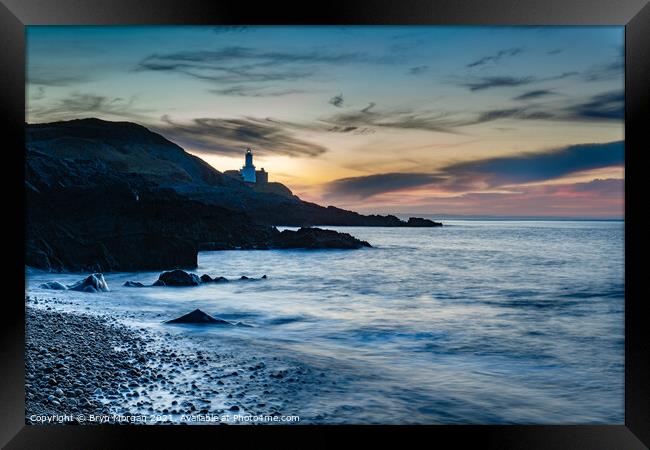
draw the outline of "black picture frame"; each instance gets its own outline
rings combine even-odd
[[[246,443],[265,443],[280,433],[300,433],[305,447],[309,442],[338,443],[342,434],[354,433],[383,440],[421,438],[430,443],[453,442],[454,449],[473,442],[482,448],[571,449],[641,449],[650,446],[650,341],[643,305],[648,299],[643,262],[646,248],[642,196],[644,139],[647,127],[643,121],[650,107],[650,6],[647,0],[472,0],[330,1],[317,4],[283,2],[249,2],[229,0],[0,0],[0,111],[5,130],[2,141],[6,163],[2,178],[5,205],[19,204],[20,213],[6,205],[5,222],[11,222],[4,239],[17,243],[14,254],[4,255],[13,276],[6,277],[10,286],[2,300],[0,407],[0,443],[6,448],[55,449],[136,447],[140,441],[147,449],[157,445],[185,445],[199,438],[208,439],[217,444],[225,438],[234,438]],[[216,24],[433,24],[456,25],[624,25],[626,46],[625,63],[625,157],[625,257],[626,263],[625,338],[625,425],[481,426],[316,426],[273,427],[175,426],[26,426],[24,416],[24,286],[16,281],[24,278],[24,200],[19,193],[24,183],[25,38],[24,26],[40,24],[65,25]]]

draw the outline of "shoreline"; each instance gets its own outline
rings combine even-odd
[[[90,424],[127,423],[134,424],[223,424],[276,422],[287,423],[312,422],[319,417],[296,416],[299,407],[294,402],[303,390],[318,391],[317,384],[323,383],[325,373],[315,374],[312,369],[273,357],[263,358],[251,353],[244,355],[224,346],[214,348],[192,344],[189,340],[166,339],[169,335],[130,326],[108,316],[57,311],[55,307],[44,306],[57,303],[57,298],[26,298],[25,397],[25,420],[27,424],[55,423]]]

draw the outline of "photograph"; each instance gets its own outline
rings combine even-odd
[[[626,27],[621,25],[564,26],[448,25],[26,25],[25,30],[24,273],[25,277],[24,424],[50,426],[93,425],[625,425],[625,276],[625,84]]]

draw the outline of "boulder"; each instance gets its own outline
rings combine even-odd
[[[66,290],[67,288],[66,286],[61,283],[56,281],[54,281],[50,282],[44,283],[40,285],[40,288],[46,289],[59,290]]]
[[[167,321],[164,323],[173,324],[216,324],[233,325],[229,322],[221,319],[215,318],[199,309],[195,309],[195,310],[178,318]]]
[[[195,286],[199,285],[201,281],[197,275],[189,273],[179,269],[171,271],[163,272],[159,277],[158,281],[163,281],[165,286]]]
[[[219,283],[220,282],[226,282],[230,281],[226,278],[222,276],[220,276],[213,279],[213,282]]]
[[[263,279],[267,279],[267,277],[268,276],[264,275],[258,279],[259,278],[253,278],[242,275],[240,278],[240,280],[242,280],[246,281],[246,280],[250,281],[254,281]]]
[[[68,286],[68,289],[77,291],[88,292],[100,292],[98,291],[108,292],[109,289],[105,280],[102,273],[95,273],[90,275],[84,279],[72,285]]]
[[[410,227],[435,227],[442,226],[443,224],[439,222],[437,222],[427,219],[422,218],[410,217],[407,222],[405,226]]]
[[[159,279],[153,283],[152,286],[166,286],[165,282]]]
[[[125,287],[144,287],[144,284],[140,282],[128,281],[127,281],[122,285]]]
[[[296,231],[288,230],[284,230],[275,236],[273,244],[273,248],[288,249],[296,249],[300,248],[309,249],[358,249],[364,247],[371,247],[370,243],[358,239],[347,233],[340,233],[335,231],[311,227],[307,228],[303,227]]]
[[[205,283],[206,282],[210,282],[214,281],[209,275],[205,274],[204,274],[200,276],[200,281]]]

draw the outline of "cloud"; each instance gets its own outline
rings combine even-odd
[[[340,94],[333,97],[329,100],[329,103],[336,107],[342,107],[344,102],[344,98],[343,98],[342,94]]]
[[[313,66],[321,64],[354,64],[371,61],[366,55],[354,52],[298,51],[294,52],[272,51],[264,51],[242,46],[228,46],[216,50],[184,51],[164,54],[158,53],[152,54],[141,60],[134,70],[141,71],[175,72],[207,81],[238,84],[252,82],[279,81],[291,81],[310,77],[320,72]]]
[[[464,162],[449,165],[441,169],[438,174],[447,178],[445,185],[453,190],[479,189],[546,181],[577,172],[607,167],[624,165],[624,144],[622,140],[608,143],[573,145],[545,152],[529,153],[514,156],[500,157]]]
[[[522,48],[512,48],[508,49],[501,50],[494,54],[483,57],[468,64],[466,67],[471,68],[480,66],[485,65],[491,63],[496,63],[502,59],[506,57],[510,57],[515,56],[523,52],[525,50]]]
[[[577,120],[613,120],[622,121],[624,118],[624,103],[625,99],[623,91],[612,91],[593,96],[586,102],[576,104],[568,108],[568,117]]]
[[[534,77],[530,76],[521,77],[503,76],[488,76],[484,77],[481,77],[475,80],[464,83],[460,85],[467,87],[472,91],[476,91],[501,87],[515,87],[530,84],[538,80]]]
[[[521,186],[512,192],[490,193],[480,193],[476,192],[464,194],[441,202],[447,204],[447,210],[452,212],[455,207],[459,213],[475,213],[493,215],[528,216],[601,217],[622,217],[624,212],[624,179],[596,179],[587,182],[541,185]]]
[[[450,133],[460,133],[454,128],[463,124],[459,121],[453,121],[444,113],[429,111],[419,111],[408,109],[394,110],[396,109],[380,110],[376,108],[376,103],[370,102],[367,106],[359,110],[348,110],[322,119],[323,123],[327,124],[329,131],[343,132],[343,130],[352,131],[364,130],[364,134],[370,133],[372,129],[381,128],[409,129]]]
[[[267,154],[284,155],[294,157],[314,157],[325,153],[328,149],[320,145],[297,138],[290,128],[283,123],[269,119],[260,119],[248,117],[237,119],[209,118],[197,118],[188,123],[182,123],[175,122],[168,116],[162,116],[163,125],[151,125],[150,127],[161,133],[166,137],[192,149],[219,154],[240,154],[242,149],[249,146],[255,148],[257,154]]]
[[[554,49],[547,51],[546,54],[551,55],[559,54],[559,53],[563,52],[563,49]]]
[[[251,97],[277,97],[307,92],[299,89],[275,89],[266,87],[235,85],[221,89],[209,89],[208,91],[214,94],[226,96]]]
[[[551,113],[543,111],[532,111],[526,108],[509,108],[507,109],[499,109],[491,110],[480,113],[476,121],[470,124],[480,123],[503,119],[535,120],[550,119],[558,118]]]
[[[529,105],[520,107],[497,109],[480,112],[474,120],[468,120],[464,123],[458,123],[457,126],[472,125],[503,119],[532,120],[577,121],[622,121],[624,117],[624,93],[620,91],[609,91],[591,97],[568,106],[559,106],[546,105],[542,107]],[[545,90],[530,91],[515,98],[517,100],[544,97],[555,93]]]
[[[123,120],[127,119],[141,121],[146,119],[147,110],[135,107],[136,96],[132,96],[128,99],[119,98],[87,93],[74,93],[67,97],[51,101],[47,103],[40,102],[34,106],[29,105],[28,116],[38,121],[44,121],[67,120],[77,118],[85,118],[95,116],[107,116],[118,117]]]
[[[430,66],[426,65],[420,65],[422,66],[417,66],[409,68],[407,73],[410,75],[420,75],[428,71]]]
[[[556,95],[556,93],[550,90],[544,89],[540,89],[536,90],[531,90],[519,95],[513,98],[516,100],[528,100],[535,99],[552,95]]]
[[[425,173],[385,173],[366,176],[354,177],[339,179],[328,183],[325,188],[325,197],[366,198],[383,193],[396,191],[428,185],[441,180],[434,175]]]
[[[624,179],[596,179],[588,182],[545,185],[521,186],[510,192],[477,192],[467,193],[456,196],[417,198],[410,200],[416,205],[408,205],[404,201],[396,207],[410,213],[417,209],[429,211],[436,211],[441,214],[460,214],[497,216],[564,217],[583,217],[622,218],[624,213]]]
[[[470,91],[477,91],[495,88],[506,87],[514,87],[527,85],[542,82],[559,80],[580,75],[580,73],[575,71],[571,71],[551,76],[539,78],[535,76],[521,76],[517,77],[513,76],[494,76],[470,77],[469,80],[458,83],[459,86],[470,88]]]
[[[35,85],[53,87],[63,87],[74,86],[82,83],[86,83],[93,80],[87,75],[76,74],[74,75],[66,75],[48,74],[43,71],[39,71],[35,73],[28,73],[27,78],[28,84]]]
[[[595,65],[581,73],[583,80],[590,82],[610,80],[614,80],[618,79],[623,81],[624,75],[624,58],[620,57],[615,60],[616,61]]]
[[[489,189],[513,189],[519,192],[530,188],[528,184],[538,183],[560,178],[573,173],[614,166],[622,166],[624,162],[624,146],[623,141],[601,144],[584,144],[569,146],[544,152],[528,153],[511,156],[490,158],[450,164],[430,173],[405,173],[399,172],[347,178],[332,181],[324,187],[325,196],[352,199],[362,199],[402,190],[429,187],[441,192],[454,193],[470,193],[474,192]],[[596,192],[595,187],[603,184],[591,185],[579,185],[576,189]],[[616,184],[614,180],[608,184]]]

